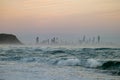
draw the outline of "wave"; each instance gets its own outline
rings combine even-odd
[[[82,60],[75,58],[71,58],[67,59],[64,59],[54,60],[54,64],[61,66],[79,66],[89,68],[101,70],[113,75],[120,75],[120,61],[113,61],[111,60],[105,61],[93,59],[92,58],[90,59],[86,59],[88,60],[84,59],[83,60],[81,59]]]
[[[100,69],[105,70],[110,73],[114,75],[120,75],[120,61],[108,61],[104,62],[100,67],[97,68]]]
[[[87,59],[87,61],[85,65],[87,67],[91,68],[95,68],[102,65],[98,60],[92,59]]]
[[[115,69],[120,68],[120,61],[108,61],[104,63],[103,64],[101,67],[102,69],[106,69],[110,70],[111,69]]]
[[[88,68],[91,68],[101,70],[106,73],[108,73],[114,75],[119,75],[120,77],[120,60],[101,60],[91,59],[87,59],[85,63],[86,64],[81,65]]]
[[[65,53],[65,51],[61,50],[56,50],[52,51],[47,51],[47,53],[54,54],[61,53]]]
[[[93,50],[120,50],[120,48],[96,48]]]
[[[57,65],[62,65],[67,66],[65,65],[70,66],[77,66],[82,65],[80,63],[82,62],[78,59],[76,59],[72,58],[74,59],[70,59],[62,60],[58,61]]]
[[[22,59],[22,57],[21,57],[15,56],[17,57],[4,57],[0,58],[0,61],[18,61]]]
[[[0,61],[10,61],[27,62],[35,62],[42,63],[40,62],[47,63],[52,65],[63,66],[80,66],[82,67],[95,69],[107,71],[110,73],[117,75],[120,75],[120,61],[116,60],[103,60],[106,59],[120,59],[120,49],[118,48],[79,48],[75,49],[57,48],[36,48],[29,47],[31,48],[24,47],[26,48],[13,48],[3,49],[5,48],[0,49]]]
[[[103,65],[101,63],[94,59],[79,59],[75,57],[63,57],[61,58],[49,59],[49,61],[48,62],[54,65],[65,66],[82,66],[88,68],[98,68],[96,67]]]

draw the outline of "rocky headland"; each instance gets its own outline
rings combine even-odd
[[[22,43],[15,35],[11,34],[9,34],[1,33],[0,36],[0,44],[22,44]]]

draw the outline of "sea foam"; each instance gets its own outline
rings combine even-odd
[[[64,60],[60,60],[57,64],[58,65],[62,65],[67,66],[65,65],[70,66],[76,66],[80,65],[81,61],[78,59],[68,59]]]

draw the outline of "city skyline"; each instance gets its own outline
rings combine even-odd
[[[34,40],[36,36],[38,36],[42,39],[45,39],[53,37],[61,37],[69,39],[75,39],[79,38],[84,35],[86,35],[90,37],[99,35],[102,36],[103,40],[113,42],[120,42],[120,4],[119,6],[120,1],[118,0],[0,0],[0,33],[7,33],[16,34],[22,41],[28,43],[26,42],[32,43]]]

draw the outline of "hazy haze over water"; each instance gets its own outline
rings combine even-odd
[[[100,35],[104,41],[113,42],[119,43],[120,41],[120,1],[118,0],[43,0],[0,0],[0,33],[11,33],[16,34],[23,42],[32,43],[30,42],[34,43],[34,39],[37,35],[38,36],[42,39],[45,39],[58,36],[57,37],[71,39],[69,38],[75,39],[80,38],[84,35],[88,36],[89,37]]]

